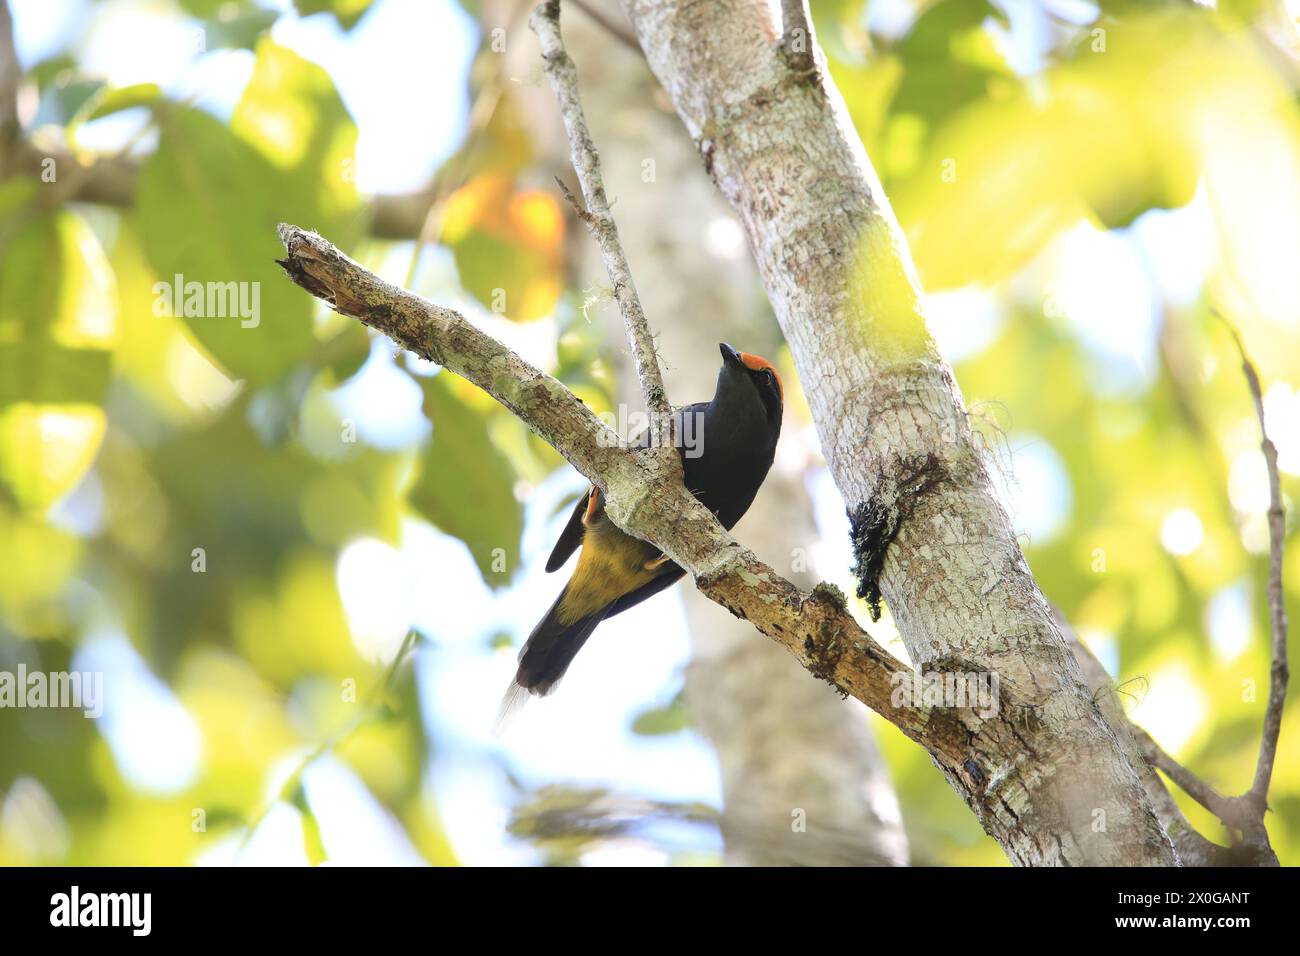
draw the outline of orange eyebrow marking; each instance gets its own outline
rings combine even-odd
[[[770,370],[777,384],[782,403],[784,402],[783,386],[780,377],[775,368],[768,360],[752,353],[742,352],[740,358],[743,364],[748,368],[755,371]]]

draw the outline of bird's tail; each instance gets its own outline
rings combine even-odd
[[[544,696],[553,690],[583,645],[606,615],[608,607],[566,625],[559,620],[559,609],[567,593],[567,585],[544,617],[535,627],[520,652],[518,669],[515,678],[503,698],[494,731],[499,735],[530,696]]]

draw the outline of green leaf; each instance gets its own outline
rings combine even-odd
[[[679,693],[674,699],[665,706],[652,708],[643,711],[634,719],[631,730],[636,734],[646,736],[656,736],[678,733],[688,728],[690,724],[690,717],[683,695]]]
[[[232,116],[231,129],[288,174],[277,180],[278,199],[286,213],[281,220],[309,224],[345,249],[359,236],[359,199],[355,185],[356,127],[328,74],[322,68],[266,37],[257,43],[253,74]]]
[[[105,88],[105,83],[97,80],[75,80],[65,83],[56,83],[43,90],[35,116],[30,124],[33,129],[51,125],[64,126],[70,123],[87,104],[93,104]]]
[[[485,581],[493,587],[506,586],[519,562],[519,544],[523,526],[523,508],[512,493],[515,476],[505,456],[490,440],[484,420],[456,395],[451,375],[444,373],[420,381],[425,395],[424,412],[434,426],[431,444],[421,463],[421,472],[409,494],[410,503],[433,524],[467,544]]]
[[[323,12],[331,14],[345,30],[350,30],[372,6],[374,0],[295,0],[295,6],[303,17]]]
[[[328,75],[320,68],[266,37],[259,41],[253,75],[233,115],[230,130],[200,111],[184,110],[163,115],[161,145],[142,175],[139,206],[140,226],[147,254],[164,287],[156,290],[184,320],[196,338],[230,374],[262,385],[281,377],[315,348],[311,300],[286,281],[273,261],[283,255],[274,228],[281,221],[309,223],[346,249],[357,235],[359,199],[352,179],[357,130]],[[247,283],[258,292],[260,315],[255,318],[205,308],[194,310],[178,307],[190,301],[188,282],[209,283]],[[183,276],[178,296],[175,275]]]
[[[1084,38],[1075,57],[1044,70],[1033,87],[1008,88],[1000,95],[970,101],[931,131],[912,171],[890,184],[890,198],[899,219],[907,228],[913,256],[929,291],[975,284],[990,285],[1031,261],[1059,231],[1091,215],[1110,228],[1126,225],[1147,209],[1185,204],[1195,194],[1206,159],[1222,144],[1246,140],[1262,116],[1292,117],[1293,105],[1266,74],[1249,65],[1251,56],[1221,38],[1201,18],[1163,14],[1107,27],[1107,52],[1094,52]],[[1184,83],[1168,84],[1149,82],[1160,70],[1175,70],[1195,56],[1221,64],[1221,72],[1189,73]],[[1229,89],[1237,101],[1258,104],[1249,115],[1222,108]],[[1218,133],[1211,139],[1203,131],[1211,122]],[[1225,216],[1237,207],[1224,203]]]
[[[251,49],[273,24],[279,15],[276,11],[265,9],[253,0],[180,0],[181,7],[188,13],[203,22],[203,44],[199,51],[218,49]]]
[[[309,803],[305,790],[299,779],[290,800],[291,805],[299,811],[302,822],[304,851],[311,866],[318,866],[328,858],[318,821]]]
[[[103,86],[93,95],[86,99],[67,123],[66,134],[69,143],[75,145],[78,133],[84,124],[99,119],[130,109],[152,105],[163,99],[162,88],[154,83],[141,83],[119,88]]]
[[[368,359],[370,340],[364,326],[355,322],[348,326],[326,345],[329,353],[325,366],[330,372],[336,385],[341,385],[358,373]]]
[[[101,404],[110,372],[111,353],[102,349],[66,347],[51,343],[29,342],[15,345],[0,345],[0,407],[21,402],[40,404]]]
[[[892,112],[917,114],[933,125],[965,106],[988,95],[990,82],[1013,76],[983,23],[990,18],[1006,21],[1004,15],[988,0],[944,0],[926,10],[897,48],[904,64],[903,80],[891,108]]]
[[[41,511],[74,487],[91,465],[102,437],[105,419],[100,407],[110,372],[110,351],[116,331],[116,294],[111,270],[91,230],[74,213],[55,211],[38,217],[19,228],[0,254],[0,484],[20,505]]]
[[[22,227],[4,248],[0,264],[0,405],[21,401],[55,403],[100,402],[106,384],[109,352],[115,333],[115,294],[111,269],[90,228],[76,215],[61,211],[43,215]]]
[[[102,91],[86,121],[93,121],[127,109],[151,105],[163,98],[162,88],[156,83],[141,83]]]
[[[66,76],[71,76],[78,66],[76,58],[66,53],[59,53],[35,64],[27,71],[26,76],[28,80],[37,84],[38,89],[43,93]]]
[[[228,3],[230,0],[179,0],[180,6],[189,14],[201,19],[207,19],[215,17],[223,4]]]
[[[172,112],[163,119],[161,143],[141,173],[137,205],[139,228],[147,257],[162,281],[154,287],[161,305],[182,318],[197,340],[234,376],[260,383],[279,377],[314,347],[311,300],[285,280],[275,260],[283,254],[275,229],[278,221],[311,220],[293,200],[295,190],[286,174],[216,120],[196,109]],[[240,309],[205,293],[234,290],[241,295]],[[204,294],[198,303],[190,293],[201,288]],[[175,295],[179,275],[181,296]]]

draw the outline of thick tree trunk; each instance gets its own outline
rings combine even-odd
[[[788,653],[687,585],[682,592],[690,625],[693,659],[687,673],[687,699],[694,724],[715,747],[723,788],[722,826],[728,863],[739,865],[904,865],[908,847],[892,783],[862,707],[810,677]],[[756,272],[742,242],[728,249],[735,221],[699,167],[696,153],[639,54],[612,41],[608,33],[574,9],[565,21],[565,40],[578,66],[584,103],[600,150],[606,183],[645,309],[656,332],[668,393],[679,404],[701,399],[711,390],[718,366],[716,341],[731,341],[744,350],[774,356],[779,332],[769,319]],[[757,552],[801,584],[814,584],[789,573],[792,553],[805,554],[817,536],[799,462],[779,462],[738,531]],[[534,140],[543,144],[543,165],[570,176],[568,148],[548,89],[521,89]],[[580,286],[600,289],[608,282],[592,239],[579,228],[571,245]],[[535,49],[526,41],[515,49],[509,71],[520,76],[535,68]],[[622,400],[640,406],[635,370],[624,362]],[[627,345],[616,314],[606,324],[613,353],[625,354]]]
[[[771,5],[754,0],[622,0],[651,66],[668,92],[708,171],[743,225],[767,291],[794,356],[832,472],[852,515],[901,519],[901,529],[885,553],[878,581],[915,664],[922,669],[996,674],[1015,733],[972,755],[976,769],[943,767],[948,778],[1015,863],[1028,864],[1160,865],[1174,863],[1173,850],[1127,757],[1093,699],[1019,548],[972,437],[958,386],[925,331],[919,290],[905,242],[835,87],[825,72],[802,73],[780,52],[780,31]],[[864,519],[860,553],[867,594],[877,583],[871,565],[881,542],[867,539]]]

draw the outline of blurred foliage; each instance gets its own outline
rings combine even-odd
[[[373,0],[295,0],[294,5],[304,17],[317,13],[327,13],[334,17],[345,29],[351,29],[372,6]]]
[[[541,788],[520,801],[515,807],[509,827],[511,833],[536,845],[542,852],[545,865],[558,866],[576,865],[611,845],[641,844],[661,848],[665,841],[656,837],[655,829],[674,826],[693,841],[681,846],[669,846],[665,861],[685,865],[693,865],[708,860],[702,851],[715,837],[719,823],[717,811],[707,805],[647,800],[613,792],[604,788],[583,788],[552,785]],[[711,840],[698,831],[702,826],[714,831]]]
[[[690,712],[685,699],[684,690],[678,692],[669,702],[663,705],[646,709],[637,716],[631,727],[632,732],[644,736],[658,736],[678,733],[690,726]]]
[[[367,201],[355,188],[357,126],[326,71],[270,37],[276,13],[255,2],[176,0],[160,4],[204,32],[195,61],[222,47],[248,51],[247,83],[228,115],[145,82],[117,87],[85,66],[78,43],[30,67],[26,137],[93,163],[90,132],[106,121],[142,116],[138,190],[129,209],[68,203],[63,186],[12,175],[0,189],[0,671],[104,667],[134,701],[93,722],[70,710],[0,709],[0,863],[181,863],[232,858],[257,822],[292,819],[302,863],[331,860],[331,830],[307,771],[324,756],[347,767],[425,861],[457,860],[426,777],[444,749],[410,666],[390,668],[398,646],[358,614],[341,569],[352,545],[400,548],[420,521],[457,540],[489,589],[509,587],[521,565],[524,500],[563,460],[479,391],[377,345],[357,323],[326,312],[278,274],[277,222],[314,227],[372,268],[526,342],[593,410],[608,410],[613,392],[600,329],[585,316],[585,291],[568,286],[564,214],[548,182],[530,172],[536,154],[518,96],[481,56],[471,86],[488,106],[422,197],[437,255],[365,236]],[[1188,4],[1105,2],[1085,22],[1048,5],[1036,15],[1041,44],[1027,66],[1016,18],[997,2],[916,2],[910,21],[875,30],[862,0],[829,0],[812,5],[834,77],[910,240],[924,284],[968,306],[952,325],[935,299],[934,331],[976,341],[952,357],[976,426],[999,470],[1014,476],[1018,458],[1047,448],[1061,466],[1060,521],[1024,544],[1042,588],[1131,691],[1134,717],[1222,790],[1241,789],[1251,775],[1267,676],[1260,462],[1248,395],[1225,336],[1207,315],[1217,307],[1243,328],[1279,417],[1289,505],[1297,501],[1300,359],[1300,135],[1295,64],[1260,25],[1272,6],[1243,0],[1210,12]],[[1118,282],[1104,256],[1080,278],[1079,250],[1132,239],[1144,215],[1191,206],[1208,211],[1214,248],[1190,298],[1155,297],[1151,341],[1126,353],[1125,329],[1091,327],[1103,313],[1073,307],[1077,292]],[[665,860],[696,863],[710,852],[672,846],[648,820],[712,824],[712,812],[589,789],[550,788],[520,800],[510,829],[553,863],[577,863],[611,842],[666,846]],[[995,864],[1005,860],[920,750],[877,720],[918,863]],[[1288,709],[1272,796],[1271,832],[1284,863],[1300,859],[1300,711]],[[395,441],[351,402],[378,368],[407,387],[429,427]],[[690,718],[682,697],[642,713],[632,729],[672,747]],[[296,0],[297,11],[351,31],[365,20],[371,0]],[[257,315],[211,314],[209,288],[257,289]],[[134,741],[160,741],[193,756],[192,767],[153,767]],[[1187,550],[1162,542],[1172,514],[1194,514],[1200,538]],[[1300,545],[1288,544],[1287,599],[1292,620],[1300,619]],[[1245,602],[1246,622],[1222,638],[1232,601]],[[1222,840],[1204,813],[1182,801],[1193,821]],[[420,583],[435,588],[456,569],[437,567]],[[789,407],[806,424],[806,404],[795,393]],[[431,89],[421,105],[462,93]]]
[[[452,249],[463,286],[487,307],[522,321],[531,321],[552,314],[562,289],[563,217],[556,199],[542,191],[516,191],[508,179],[488,173],[476,177],[450,197],[443,222],[442,241]],[[503,285],[503,276],[512,281]]]
[[[496,580],[519,564],[518,542],[523,528],[523,508],[514,495],[509,462],[494,445],[475,411],[455,395],[469,386],[444,374],[423,381],[425,415],[438,425],[427,453],[421,458],[420,475],[410,492],[411,503],[437,527],[466,541],[485,580]]]
[[[0,479],[18,504],[37,514],[70,491],[90,466],[103,435],[104,419],[101,406],[108,383],[115,324],[113,276],[94,235],[78,217],[60,209],[38,214],[17,227],[0,267],[0,312],[6,333],[0,345]]]

